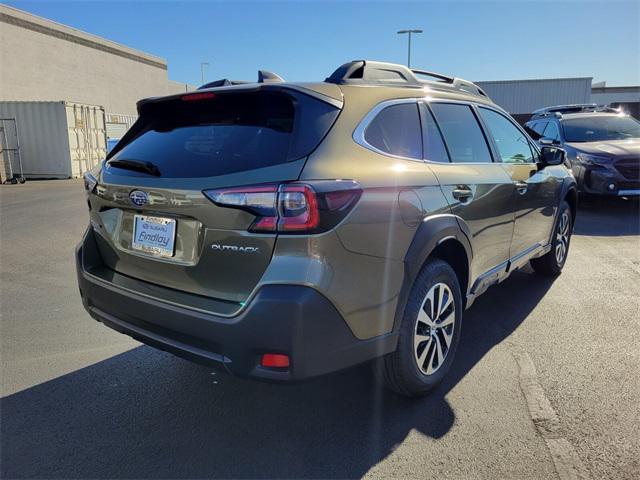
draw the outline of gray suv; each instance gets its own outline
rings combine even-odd
[[[189,93],[139,101],[139,119],[108,156],[102,167],[84,176],[91,222],[76,252],[78,280],[83,304],[93,318],[140,341],[233,374],[280,382],[302,380],[375,359],[375,370],[390,388],[406,396],[420,396],[434,387],[450,369],[460,336],[463,312],[484,291],[531,261],[536,272],[557,276],[566,261],[576,208],[576,182],[564,163],[564,152],[554,147],[540,147],[473,82],[387,63],[355,60],[340,67],[322,83],[289,83],[268,72],[261,72],[259,82],[216,86]]]
[[[640,122],[616,109],[589,104],[551,106],[536,111],[525,127],[530,135],[542,145],[558,146],[565,150],[567,159],[576,178],[579,190],[584,194],[614,196],[635,197],[640,196]]]

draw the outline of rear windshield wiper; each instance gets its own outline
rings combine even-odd
[[[156,176],[161,176],[161,173],[158,167],[152,163],[147,161],[143,161],[127,159],[114,159],[107,162],[107,165],[113,167],[132,170],[150,174]]]

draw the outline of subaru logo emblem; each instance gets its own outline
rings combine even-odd
[[[129,195],[129,197],[132,203],[137,206],[142,206],[148,203],[149,198],[148,197],[147,193],[144,192],[139,190],[133,190]]]

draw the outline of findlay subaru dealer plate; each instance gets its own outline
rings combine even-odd
[[[158,217],[139,215],[134,215],[134,232],[132,244],[133,248],[156,256],[167,257],[172,257],[174,254],[174,248],[176,229],[176,220]]]

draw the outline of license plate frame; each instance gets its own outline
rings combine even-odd
[[[132,249],[149,255],[153,257],[166,258],[172,258],[175,254],[175,242],[177,227],[177,223],[175,219],[148,215],[135,214],[133,220],[133,226]]]

